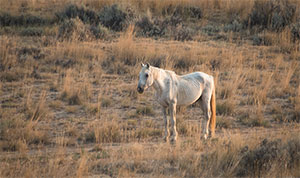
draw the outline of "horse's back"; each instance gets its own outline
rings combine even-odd
[[[212,83],[213,81],[213,76],[210,75],[203,72],[192,72],[194,73],[190,73],[185,75],[179,76],[183,79],[188,80],[195,80],[199,81],[199,82],[204,84],[207,83]]]

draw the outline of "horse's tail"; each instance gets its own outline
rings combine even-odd
[[[209,123],[210,127],[211,135],[213,137],[215,133],[216,121],[216,102],[215,91],[215,87],[214,85],[211,97],[211,103],[210,101],[211,108],[211,112],[210,125]]]

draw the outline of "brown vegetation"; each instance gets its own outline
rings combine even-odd
[[[0,152],[0,177],[86,177],[90,176],[129,177],[299,177],[300,155],[299,125],[300,119],[300,50],[299,0],[249,0],[245,1],[227,0],[200,1],[188,0],[139,0],[112,1],[104,0],[66,1],[46,0],[22,0],[18,1],[0,0]],[[207,141],[201,140],[201,110],[197,104],[187,107],[179,108],[177,126],[180,140],[174,146],[163,142],[163,121],[160,108],[153,98],[154,93],[150,90],[141,95],[136,93],[136,84],[141,62],[148,62],[152,65],[176,71],[179,75],[198,70],[214,75],[216,84],[217,121],[216,137]]]

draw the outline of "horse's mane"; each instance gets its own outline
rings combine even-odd
[[[166,73],[169,77],[174,78],[175,76],[175,79],[177,75],[174,71],[162,69],[163,68],[153,67],[153,66],[151,67],[155,69],[155,71],[162,71]]]
[[[163,70],[172,75],[177,75],[174,71],[168,70]]]

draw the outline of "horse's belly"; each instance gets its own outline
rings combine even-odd
[[[177,105],[189,105],[193,103],[199,99],[202,93],[201,87],[201,83],[199,81],[195,80],[189,80],[191,81],[186,80],[182,80],[180,83],[179,87],[178,85],[177,96]]]
[[[181,95],[181,96],[179,95],[177,99],[177,105],[181,106],[184,105],[188,105],[192,104],[200,98],[201,94],[200,92],[196,93],[192,93],[185,95]]]

